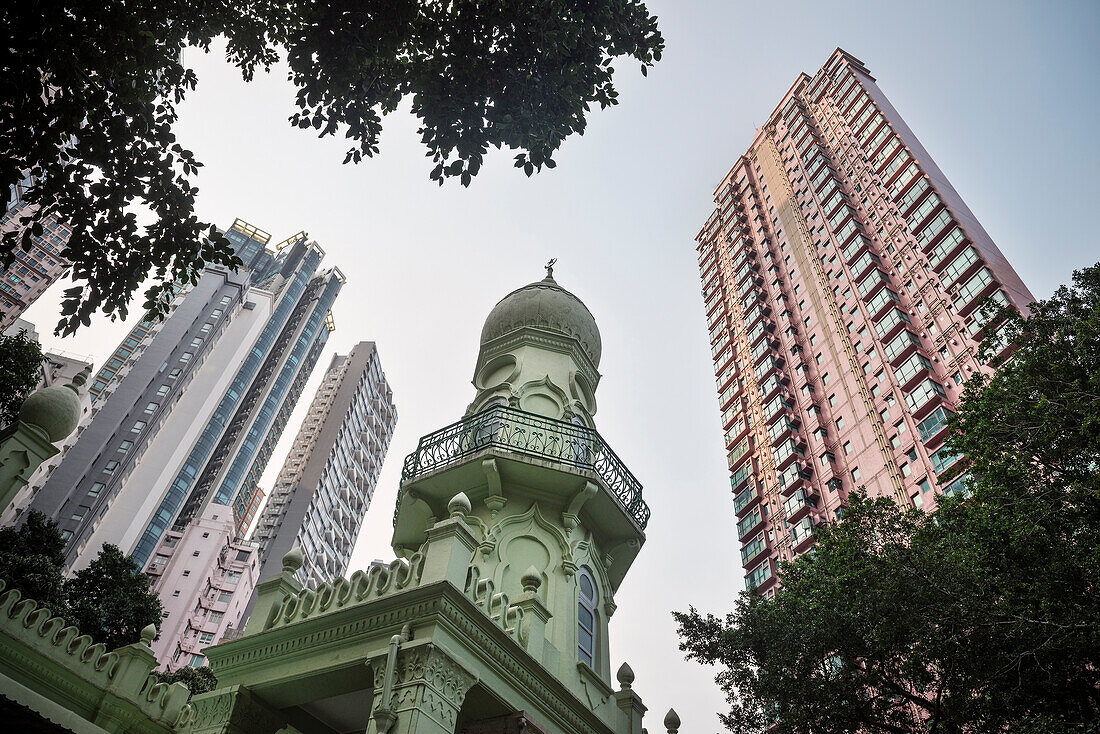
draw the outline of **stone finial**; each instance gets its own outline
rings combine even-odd
[[[472,512],[472,505],[467,495],[463,492],[459,492],[448,502],[447,509],[451,518],[463,518]]]
[[[159,632],[155,624],[150,624],[141,630],[140,635],[141,642],[150,647]]]
[[[520,580],[524,593],[536,593],[542,584],[542,577],[538,570],[532,565],[524,572]]]
[[[65,386],[74,392],[79,393],[81,387],[85,384],[91,373],[93,365],[89,364],[73,377],[72,381]]]
[[[625,661],[618,670],[616,676],[622,690],[630,690],[635,679],[635,673]]]
[[[664,718],[663,723],[669,734],[677,734],[680,726],[681,722],[679,717],[673,708],[670,708]]]
[[[296,543],[289,552],[284,555],[282,559],[282,569],[284,573],[296,573],[302,567],[304,560],[301,549]]]
[[[80,400],[74,388],[54,385],[37,390],[29,395],[19,409],[19,420],[41,430],[51,443],[57,443],[71,434],[78,426],[82,410]]]

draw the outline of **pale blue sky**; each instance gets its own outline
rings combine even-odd
[[[383,476],[365,524],[352,568],[385,556],[401,460],[421,436],[458,418],[473,395],[470,380],[482,322],[494,303],[509,291],[542,276],[541,263],[558,256],[557,278],[590,305],[605,342],[597,422],[602,433],[641,480],[653,512],[648,541],[620,592],[611,630],[613,670],[626,659],[638,674],[635,687],[650,708],[648,730],[656,732],[669,705],[678,708],[686,731],[718,731],[722,697],[710,681],[714,672],[682,661],[668,610],[693,604],[716,613],[729,608],[742,580],[692,238],[712,208],[711,191],[800,72],[814,73],[837,45],[861,59],[1037,297],[1045,297],[1075,269],[1100,259],[1092,218],[1100,195],[1095,74],[1100,70],[1100,5],[1094,2],[711,2],[650,0],[668,44],[664,60],[643,80],[634,63],[619,63],[620,106],[592,115],[587,135],[568,141],[555,169],[528,179],[511,167],[512,153],[494,152],[470,189],[431,184],[413,120],[401,113],[388,120],[379,160],[341,167],[344,145],[289,128],[293,94],[280,70],[247,86],[215,55],[187,54],[201,81],[184,110],[178,133],[206,165],[199,179],[199,215],[224,227],[238,216],[282,238],[306,228],[350,279],[334,310],[337,328],[321,363],[361,339],[375,339],[401,415]],[[104,359],[126,327],[98,322],[71,339],[45,343]],[[46,332],[57,319],[59,292],[55,286],[29,314]],[[267,489],[294,433],[288,429],[264,482]]]

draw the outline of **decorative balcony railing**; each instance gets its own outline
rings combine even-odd
[[[643,500],[641,484],[595,430],[504,406],[493,406],[421,438],[416,451],[406,457],[402,472],[402,482],[454,463],[490,447],[542,459],[593,472],[600,477],[639,527],[644,530],[650,516],[650,510]]]

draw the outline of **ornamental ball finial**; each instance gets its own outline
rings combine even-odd
[[[625,661],[618,670],[616,676],[622,690],[630,690],[635,679],[635,673]]]
[[[472,505],[467,495],[463,492],[459,492],[448,502],[447,509],[451,518],[463,518],[472,511]]]
[[[140,635],[141,642],[150,647],[159,632],[155,624],[149,624],[141,630]]]
[[[542,584],[542,577],[536,567],[532,565],[524,572],[520,580],[524,593],[536,593]]]
[[[91,373],[92,369],[92,364],[87,364],[82,370],[73,377],[71,382],[64,386],[79,394],[80,388],[85,384]]]
[[[55,385],[38,389],[30,394],[21,405],[18,416],[20,421],[41,430],[47,436],[49,443],[57,443],[73,433],[79,423],[83,407],[75,389],[68,386]]]
[[[304,562],[303,554],[299,545],[295,544],[290,551],[285,554],[282,559],[282,572],[295,573],[300,569]]]
[[[663,723],[669,734],[677,734],[680,726],[681,722],[679,717],[673,708],[670,708],[664,718]]]

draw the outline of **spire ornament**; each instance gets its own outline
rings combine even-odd
[[[546,279],[553,280],[553,268],[557,261],[557,258],[551,258],[544,267],[547,272]]]

